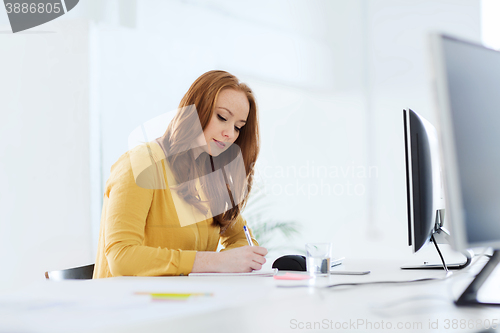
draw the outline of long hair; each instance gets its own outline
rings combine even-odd
[[[253,92],[246,84],[242,83],[233,75],[225,71],[213,70],[203,74],[193,83],[180,102],[178,112],[169,125],[162,139],[167,153],[167,159],[175,179],[179,185],[176,189],[179,195],[186,201],[194,206],[204,214],[209,210],[201,199],[194,184],[191,180],[199,179],[201,187],[209,201],[209,205],[212,211],[214,223],[221,227],[221,234],[235,220],[245,206],[252,187],[254,173],[253,167],[257,159],[260,147],[257,107]],[[225,89],[232,89],[245,93],[249,103],[249,113],[245,125],[241,129],[238,137],[232,145],[218,156],[211,157],[206,153],[202,153],[196,160],[191,150],[193,143],[207,126],[212,118],[216,102],[220,92]],[[209,174],[213,176],[216,169],[221,171],[207,183],[205,176]],[[237,157],[241,153],[242,159]]]

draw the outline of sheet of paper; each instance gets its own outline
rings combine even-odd
[[[286,272],[285,274],[281,275],[276,275],[275,274],[274,279],[279,280],[302,280],[311,279],[312,277],[311,275],[301,274]]]
[[[277,272],[277,268],[270,270],[263,270],[255,271],[247,273],[190,273],[189,276],[268,276],[266,277],[274,276]]]

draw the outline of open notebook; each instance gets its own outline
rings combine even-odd
[[[277,269],[275,268],[271,270],[262,270],[245,273],[190,273],[189,276],[269,276],[273,276],[277,273]]]

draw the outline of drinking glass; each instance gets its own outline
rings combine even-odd
[[[328,276],[330,272],[331,248],[331,243],[307,243],[306,246],[306,267],[309,274],[314,275],[324,276]]]

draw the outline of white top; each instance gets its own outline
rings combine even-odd
[[[479,331],[477,322],[499,318],[500,309],[488,308],[473,309],[456,307],[453,302],[472,279],[472,274],[457,274],[452,278],[442,281],[392,285],[373,285],[327,289],[316,288],[332,283],[414,279],[428,277],[444,277],[444,272],[431,270],[400,270],[400,262],[380,261],[350,261],[348,257],[340,269],[356,271],[371,270],[371,275],[349,276],[338,275],[299,281],[276,280],[272,277],[234,276],[201,277],[123,277],[94,280],[68,280],[59,282],[45,281],[9,295],[0,296],[0,331],[67,332],[164,332],[166,328],[171,332],[264,332],[335,331],[335,325],[346,331],[366,332],[405,331],[431,332],[452,331],[453,319],[471,321],[475,329],[466,328],[460,332]],[[152,301],[148,293],[198,293],[203,296],[174,301],[168,300]],[[304,288],[282,288],[278,286],[310,285]],[[401,329],[388,329],[386,325],[404,325]],[[414,324],[415,329],[406,329]]]

